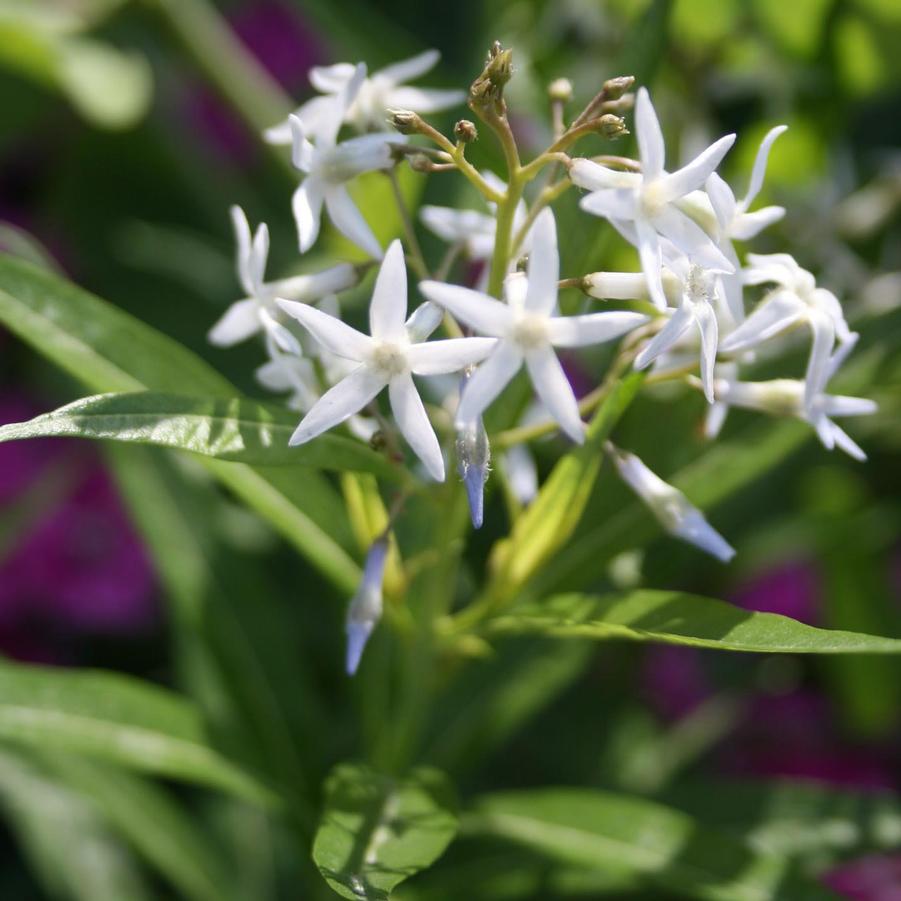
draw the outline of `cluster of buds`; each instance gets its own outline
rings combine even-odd
[[[574,86],[559,78],[548,87],[555,134],[551,147],[523,165],[506,112],[505,87],[513,75],[512,52],[496,43],[468,93],[408,86],[436,63],[433,50],[368,75],[365,64],[313,68],[309,80],[320,93],[265,135],[273,142],[291,144],[292,160],[303,177],[291,201],[302,254],[316,242],[324,209],[334,226],[378,263],[366,332],[344,323],[336,295],[357,285],[369,267],[341,263],[319,272],[267,283],[268,232],[263,224],[253,236],[242,211],[234,209],[239,277],[247,297],[236,302],[210,332],[212,342],[225,346],[262,332],[269,360],[257,372],[265,387],[291,393],[289,404],[304,414],[290,442],[299,445],[345,423],[358,438],[397,448],[402,437],[429,479],[445,480],[445,454],[454,443],[474,526],[481,527],[491,451],[483,416],[523,370],[537,399],[525,415],[546,424],[533,435],[558,431],[576,444],[585,441],[584,404],[577,401],[564,364],[575,348],[619,343],[618,370],[652,368],[656,381],[671,379],[699,389],[709,403],[706,430],[714,438],[732,405],[809,421],[824,445],[863,458],[863,451],[832,419],[872,413],[872,401],[828,394],[826,389],[856,341],[838,300],[787,254],[749,255],[743,264],[734,242],[748,240],[784,215],[782,207],[751,208],[761,188],[770,151],[784,126],[771,129],[760,147],[745,195],[740,201],[716,170],[736,139],[723,136],[678,170],[667,170],[663,134],[649,94],[628,75],[610,79],[569,125],[563,120]],[[421,172],[458,171],[483,194],[484,209],[422,207],[423,225],[451,245],[439,276],[431,275],[406,212],[406,249],[397,239],[384,251],[346,186],[363,173],[392,170],[404,160]],[[641,271],[577,273],[563,280],[553,201],[574,186],[583,190],[579,203],[588,225],[600,217],[637,251]],[[657,476],[637,456],[608,443],[606,449],[618,472],[669,533],[727,562],[735,552],[684,495]],[[348,671],[355,671],[367,640],[381,614],[381,587],[388,544],[384,534],[369,549],[361,588],[348,611]],[[423,117],[464,102],[500,140],[508,165],[507,179],[476,169],[464,155],[479,133],[472,120],[457,120],[451,141]],[[800,333],[812,338],[804,380],[745,381],[740,376],[768,346]],[[617,156],[575,157],[570,149],[585,136],[613,140],[629,134],[622,116],[634,107],[639,159]],[[524,504],[537,489],[536,471],[524,444],[507,448],[498,465],[509,469],[507,483]],[[606,304],[602,311],[562,315],[558,291],[572,285]],[[565,176],[526,200],[528,183],[547,165]],[[437,434],[428,406],[452,409],[454,433]],[[417,271],[423,302],[408,316],[408,264]],[[480,266],[483,274],[467,281],[471,266],[451,275],[460,256]],[[764,287],[762,298],[749,309],[747,287]],[[377,398],[386,392],[391,418],[381,415]],[[430,339],[443,324],[447,338]],[[345,126],[358,133],[340,141]]]

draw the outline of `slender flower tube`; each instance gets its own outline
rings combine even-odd
[[[658,477],[636,455],[618,449],[608,443],[606,448],[611,456],[620,475],[649,509],[667,532],[699,548],[723,562],[729,562],[736,552],[707,521],[702,512],[692,505],[682,493]]]
[[[490,460],[490,447],[488,437],[480,416],[475,421],[465,424],[457,430],[456,446],[458,471],[466,489],[473,527],[479,529],[483,523],[484,501],[484,487],[488,477]],[[467,371],[461,382],[461,393],[472,373]]]
[[[371,545],[365,561],[361,583],[349,606],[346,621],[347,644],[345,665],[347,674],[353,676],[357,671],[363,652],[371,634],[381,617],[383,606],[383,580],[389,545],[388,537],[384,534]]]

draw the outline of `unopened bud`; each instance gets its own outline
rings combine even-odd
[[[361,583],[349,607],[346,622],[347,645],[346,654],[346,670],[349,675],[354,675],[358,667],[365,647],[372,632],[382,615],[382,586],[389,545],[387,535],[383,535],[372,544],[366,558]]]
[[[421,153],[417,153],[408,157],[408,163],[413,170],[419,172],[427,173],[431,171],[433,166],[432,160],[426,155]]]
[[[464,143],[471,143],[478,139],[478,132],[474,123],[469,120],[464,119],[457,121],[454,127],[454,134],[458,140]]]
[[[421,119],[419,115],[411,110],[399,109],[389,109],[387,112],[387,120],[389,124],[401,134],[407,135],[419,133],[421,124]]]
[[[598,132],[608,139],[612,140],[630,134],[622,117],[607,113],[596,120],[596,127]]]
[[[604,81],[603,90],[606,100],[617,100],[630,90],[636,80],[633,76],[620,76]]]
[[[483,522],[484,502],[484,486],[488,477],[490,458],[490,445],[481,417],[474,422],[468,423],[458,430],[456,440],[456,447],[458,471],[466,489],[473,527],[480,528]],[[463,378],[461,386],[461,394],[470,376],[468,372]]]
[[[488,58],[482,72],[471,86],[469,102],[474,106],[479,106],[491,103],[500,104],[502,100],[504,87],[513,75],[512,56],[512,50],[504,50],[499,42],[495,41],[489,51]]]
[[[573,86],[569,79],[565,78],[558,78],[552,82],[548,87],[548,94],[549,98],[552,102],[567,103],[572,99],[573,93]]]

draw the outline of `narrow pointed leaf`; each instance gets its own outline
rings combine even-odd
[[[575,788],[549,788],[483,796],[463,819],[464,835],[506,839],[540,854],[552,862],[624,877],[635,874],[646,884],[686,897],[719,901],[827,901],[835,896],[815,883],[795,876],[787,857],[760,852],[714,830],[706,830],[690,816],[654,802],[625,795]]]
[[[96,671],[73,671],[5,664],[0,667],[0,738],[31,746],[76,752],[109,760],[134,769],[214,787],[258,804],[271,804],[275,799],[267,789],[209,746],[196,708],[178,695],[124,676]]]
[[[91,389],[100,392],[127,392],[143,390],[178,393],[188,385],[199,395],[228,399],[237,393],[227,380],[188,349],[124,312],[67,281],[22,260],[0,254],[0,323]],[[285,468],[253,467],[207,459],[203,464],[250,507],[269,521],[303,555],[345,595],[354,591],[360,571],[332,526],[344,516],[339,497],[323,476],[308,470],[302,480]]]
[[[816,628],[781,615],[748,611],[718,600],[672,591],[642,590],[599,597],[592,595],[562,595],[537,603],[531,603],[493,621],[490,629],[497,634],[538,634],[563,638],[626,639],[736,651],[770,653],[901,653],[901,640],[857,633]]]
[[[361,765],[341,764],[333,770],[327,782],[324,815],[314,840],[313,859],[328,884],[338,894],[353,901],[387,901],[393,888],[406,878],[427,867],[441,855],[456,833],[457,819],[451,787],[441,771],[422,767],[399,779],[385,776]]]
[[[298,416],[287,409],[269,406],[246,398],[203,398],[151,392],[136,392],[119,394],[103,394],[81,399],[29,421],[0,427],[0,442],[38,437],[62,436],[112,440],[181,449],[222,460],[259,465],[301,465],[325,469],[369,471],[391,478],[396,476],[396,471],[385,459],[360,442],[344,436],[327,434],[301,447],[289,448],[288,441],[297,424]]]

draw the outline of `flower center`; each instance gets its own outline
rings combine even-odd
[[[383,342],[376,345],[372,352],[371,365],[375,368],[385,377],[389,379],[406,372],[408,368],[406,354],[403,347],[390,342]]]
[[[661,213],[669,200],[664,189],[663,182],[659,179],[655,179],[642,185],[641,192],[641,205],[645,215],[649,218],[655,217]]]
[[[525,348],[533,348],[548,342],[547,317],[540,315],[526,313],[519,317],[515,322],[512,329],[511,336],[516,343]]]

